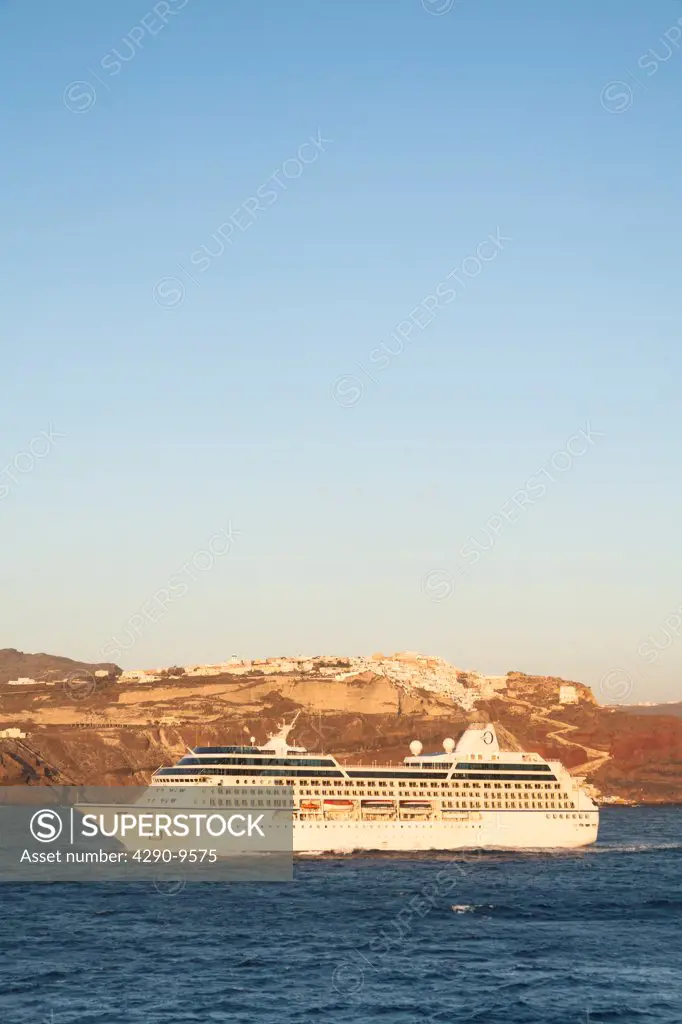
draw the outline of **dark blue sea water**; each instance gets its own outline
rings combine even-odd
[[[169,895],[148,884],[0,886],[0,1020],[5,1024],[185,1024],[192,1022],[408,1024],[595,1024],[599,1022],[680,1024],[682,1020],[682,809],[613,809],[603,812],[599,844],[583,851],[551,855],[464,854],[458,857],[364,858],[299,862],[294,884],[195,884]]]

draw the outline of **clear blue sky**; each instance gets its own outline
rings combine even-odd
[[[662,625],[682,602],[680,455],[680,111],[682,56],[674,29],[682,4],[673,0],[574,0],[570,3],[462,0],[440,15],[448,0],[258,0],[35,4],[6,0],[0,6],[3,253],[1,456],[0,496],[2,605],[0,645],[100,660],[102,645],[135,637],[117,660],[127,667],[300,653],[421,650],[491,674],[516,669],[580,679],[599,689],[604,674],[624,668],[631,682],[608,675],[604,699],[671,699],[679,695],[682,638],[666,640]],[[487,548],[485,525],[587,422],[601,436],[498,529],[497,541],[474,562],[471,537]],[[151,612],[149,601],[228,522],[238,532],[228,552]],[[400,347],[389,335],[455,270],[455,295]],[[654,663],[636,651],[651,636],[666,644]],[[325,142],[298,165],[299,146],[320,132]],[[510,240],[496,251],[479,245],[497,231]],[[224,224],[231,235],[222,255],[213,235]],[[377,364],[382,341],[396,354]],[[217,254],[201,270],[202,245]],[[263,208],[247,213],[259,187]],[[36,443],[50,428],[66,436]]]

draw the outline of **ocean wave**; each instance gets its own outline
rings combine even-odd
[[[637,854],[653,852],[676,850],[682,850],[682,843],[632,843],[630,844],[596,845],[584,848],[580,851],[583,855],[588,856],[618,853],[633,853]]]

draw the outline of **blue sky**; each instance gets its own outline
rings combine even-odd
[[[266,0],[29,4],[0,4],[3,263],[3,397],[1,409],[2,645],[98,660],[106,643],[125,667],[302,653],[421,650],[491,674],[515,669],[585,680],[604,701],[677,698],[682,661],[680,556],[679,131],[682,5],[674,0],[575,0],[570,4],[484,0],[415,0],[280,3]],[[192,561],[223,528],[233,530],[228,552]],[[525,501],[517,495],[544,465],[545,491]],[[587,446],[569,440],[581,429],[596,432]],[[186,565],[184,587],[167,583]]]

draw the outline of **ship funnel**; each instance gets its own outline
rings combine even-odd
[[[483,725],[470,725],[458,741],[455,750],[458,755],[478,753],[485,754],[498,753],[500,749],[494,725],[489,724]]]

